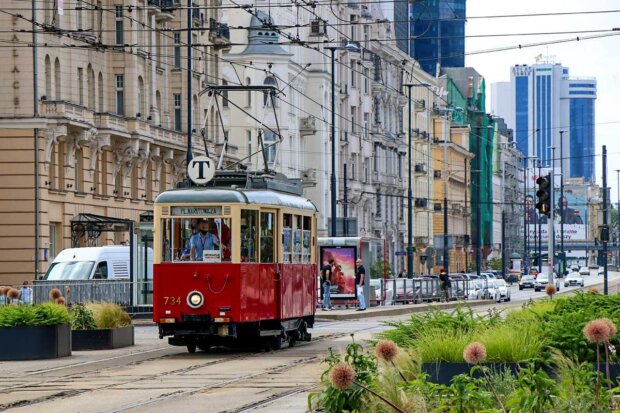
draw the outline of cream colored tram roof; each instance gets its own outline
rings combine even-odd
[[[317,208],[311,201],[303,197],[270,190],[250,190],[195,187],[197,188],[190,188],[174,189],[166,191],[158,195],[155,200],[155,204],[229,204],[233,203],[270,205],[269,206],[301,209],[316,212]]]

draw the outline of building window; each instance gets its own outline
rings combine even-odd
[[[265,107],[271,107],[272,105],[272,98],[269,93],[270,92],[266,91],[264,92],[263,93],[263,103]],[[266,77],[264,81],[264,85],[272,86],[276,87],[276,81],[273,77],[269,76],[270,77]],[[275,97],[273,97],[274,101],[275,103]]]
[[[368,183],[369,181],[369,158],[367,157],[365,158],[364,159],[363,171],[364,177],[363,175],[364,183]]]
[[[80,193],[84,193],[84,172],[83,153],[82,149],[76,149],[75,152],[75,191]]]
[[[351,169],[350,178],[352,180],[356,180],[356,174],[357,158],[357,154],[352,154],[351,165],[350,171]]]
[[[146,200],[150,202],[151,201],[153,200],[153,194],[152,190],[153,182],[153,175],[152,162],[147,160],[146,165],[146,169],[147,167],[146,173],[145,192],[145,196]]]
[[[138,98],[137,96],[138,104],[138,110],[136,116],[137,117],[147,118],[146,117],[146,98],[145,87],[143,79],[140,75],[138,78]]]
[[[174,129],[177,131],[181,131],[181,94],[175,94],[173,95],[174,111]]]
[[[357,75],[356,70],[357,63],[356,60],[351,60],[350,64],[351,70],[351,87],[356,88],[357,86],[356,79]]]
[[[49,231],[48,260],[52,261],[56,256],[62,249],[62,224],[59,222],[50,222],[49,227]]]
[[[124,45],[124,39],[123,16],[123,5],[115,5],[115,43],[118,45]]]
[[[95,110],[95,77],[94,72],[90,64],[87,69],[87,88],[88,108],[91,110]]]
[[[378,191],[377,190],[376,197],[376,217],[379,218],[381,217],[382,213],[381,193]]]
[[[54,66],[55,72],[55,100],[61,100],[62,96],[61,95],[62,90],[61,77],[61,69],[60,62],[58,58],[56,58],[55,61],[55,68]]]
[[[223,90],[222,93],[222,106],[224,107],[228,107],[229,105],[228,92],[227,90]],[[222,79],[222,86],[226,86],[228,85],[228,81],[226,79]]]
[[[138,200],[139,196],[138,192],[139,188],[139,169],[137,164],[133,166],[131,178],[131,199],[136,200]]]
[[[58,188],[57,175],[58,177],[57,170],[58,166],[57,165],[57,159],[58,145],[53,145],[51,150],[50,165],[48,170],[49,172],[48,178],[48,182],[50,190],[56,190],[60,188]]]
[[[364,74],[364,93],[367,94],[369,93],[369,69],[365,67],[363,72]]]
[[[252,103],[252,91],[248,90],[247,92],[246,99],[246,107],[251,107]],[[246,78],[246,85],[249,86],[251,85],[251,80],[250,78]]]
[[[119,115],[125,115],[124,88],[124,75],[116,75],[116,113]]]
[[[357,132],[356,119],[357,107],[353,106],[351,106],[351,133],[354,134]]]
[[[84,30],[83,29],[83,11],[84,5],[83,0],[77,0],[76,3],[76,27],[78,31]]]
[[[174,35],[174,68],[176,69],[180,69],[181,67],[181,48],[180,44],[181,42],[180,37],[181,39],[181,35],[179,32],[175,32]]]
[[[78,92],[78,101],[80,105],[84,105],[84,85],[83,72],[83,68],[78,68],[77,71]]]
[[[45,60],[45,94],[47,98],[48,99],[52,99],[51,91],[52,89],[52,75],[51,60],[49,56],[50,55],[46,55]]]
[[[248,130],[246,131],[247,141],[247,154],[248,158],[247,161],[250,165],[252,162],[252,134],[250,130]]]
[[[104,111],[104,91],[103,76],[101,72],[100,72],[98,76],[98,105],[98,109],[99,113]]]

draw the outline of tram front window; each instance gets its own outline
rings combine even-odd
[[[224,218],[175,218],[162,220],[162,232],[163,242],[162,247],[163,255],[162,260],[166,262],[175,261],[229,262],[231,261],[231,226],[230,219]]]

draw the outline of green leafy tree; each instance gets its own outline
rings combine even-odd
[[[389,278],[393,277],[393,270],[389,262],[377,261],[371,265],[370,272],[371,278],[383,278],[384,276],[384,268],[387,268],[387,277]]]
[[[494,258],[489,261],[489,267],[493,270],[501,270],[502,268],[502,259],[500,258]]]

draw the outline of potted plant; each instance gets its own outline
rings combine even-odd
[[[99,350],[119,348],[134,345],[134,330],[130,316],[118,305],[110,303],[89,303],[85,305],[81,304],[74,304],[71,309],[71,319],[73,350]]]
[[[2,345],[2,351],[0,351],[0,361],[57,358],[71,355],[71,341],[70,318],[66,306],[54,303],[45,303],[32,306],[19,303],[13,292],[7,301],[12,303],[0,306],[0,341]]]

